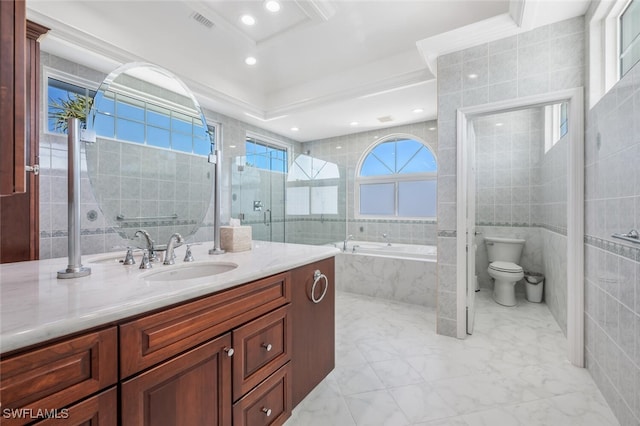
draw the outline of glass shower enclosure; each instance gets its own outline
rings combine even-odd
[[[327,244],[344,240],[346,232],[346,183],[345,168],[335,163],[312,157],[306,154],[296,154],[291,162],[287,161],[288,152],[284,149],[267,145],[256,139],[248,138],[246,155],[234,158],[231,174],[231,217],[240,218],[243,224],[252,226],[252,236],[254,240],[308,244]]]

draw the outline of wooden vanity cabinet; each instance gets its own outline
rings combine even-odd
[[[272,276],[130,321],[120,325],[121,421],[122,426],[135,425],[214,425],[227,426],[238,423],[232,416],[237,409],[232,402],[238,401],[237,406],[246,407],[247,413],[253,413],[246,401],[255,400],[271,404],[273,416],[264,416],[270,425],[280,425],[291,415],[291,406],[289,374],[278,376],[278,386],[263,386],[278,370],[289,364],[291,353],[291,329],[289,312],[291,296],[290,272]]]
[[[291,270],[292,290],[292,297],[291,310],[293,330],[292,341],[292,383],[293,403],[294,407],[335,368],[335,262],[333,257]],[[316,271],[327,278],[316,275]]]
[[[117,403],[111,395],[107,397],[97,397],[95,404],[87,403],[74,404],[117,383],[117,330],[115,326],[106,329],[86,334],[0,360],[0,394],[2,406],[2,423],[8,425],[20,425],[34,422],[34,417],[48,414],[54,417],[50,421],[59,421],[63,424],[81,424],[86,421],[81,419],[102,418],[101,425],[115,425],[117,418],[109,414],[117,411]]]
[[[331,258],[174,306],[122,321],[114,326],[29,350],[0,360],[0,392],[2,415],[5,409],[56,410],[56,417],[41,421],[46,425],[151,425],[280,426],[289,418],[293,407],[334,368],[334,296],[334,262]],[[7,418],[3,415],[2,424],[19,425],[34,423],[32,418]],[[316,270],[327,277],[318,280]]]

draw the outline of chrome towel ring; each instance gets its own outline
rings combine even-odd
[[[314,273],[314,281],[312,286],[310,299],[313,303],[317,304],[321,302],[325,296],[327,292],[329,284],[328,279],[326,275],[322,274],[320,270],[316,270]],[[319,298],[315,298],[315,291],[317,284],[322,280],[324,280],[324,288]]]

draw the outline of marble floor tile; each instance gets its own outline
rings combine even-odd
[[[456,411],[441,398],[430,384],[423,382],[423,383],[393,388],[389,390],[408,419],[414,422],[420,422],[450,417],[456,415]]]
[[[397,426],[411,425],[396,402],[388,392],[387,390],[381,390],[346,396],[345,399],[355,421],[358,426],[374,425]]]
[[[496,304],[487,291],[477,292],[477,314],[474,334],[462,340],[436,335],[435,330],[435,309],[340,292],[336,296],[336,369],[295,408],[285,426],[316,426],[399,425],[442,426],[508,425],[540,426],[573,425],[616,426],[618,422],[587,371],[573,366],[566,360],[567,346],[566,339],[545,304],[529,303],[520,298],[516,307],[508,308]]]

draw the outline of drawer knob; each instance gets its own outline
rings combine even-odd
[[[232,357],[233,356],[235,351],[234,350],[233,348],[224,348],[224,352],[226,353],[228,357]]]
[[[272,346],[273,345],[264,343],[263,342],[262,347],[264,347],[267,352],[268,352],[272,350]]]
[[[262,411],[267,417],[271,416],[272,412],[272,410],[265,407],[264,408],[263,406]]]

